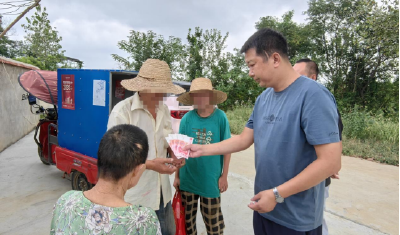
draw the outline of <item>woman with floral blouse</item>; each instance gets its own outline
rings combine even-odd
[[[136,126],[123,124],[116,126],[107,131],[101,140],[98,152],[98,159],[97,163],[99,180],[95,186],[90,190],[84,192],[78,191],[70,191],[61,196],[55,205],[53,211],[53,218],[51,224],[51,234],[146,234],[150,235],[154,234],[161,235],[160,225],[154,210],[138,205],[132,205],[126,202],[124,198],[126,191],[136,185],[145,169],[145,163],[148,152],[148,141],[145,132]]]

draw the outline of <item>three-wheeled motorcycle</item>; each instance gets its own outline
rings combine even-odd
[[[120,84],[123,79],[130,79],[137,76],[137,72],[117,70],[62,69],[58,69],[56,72],[35,70],[25,72],[19,76],[19,83],[27,93],[22,99],[28,99],[32,113],[42,115],[36,127],[34,138],[37,145],[39,158],[45,165],[54,165],[70,177],[73,190],[89,190],[97,181],[97,152],[101,138],[106,131],[109,114],[114,106],[120,101],[134,94],[133,92],[124,89]],[[45,108],[36,104],[36,98],[53,106]]]

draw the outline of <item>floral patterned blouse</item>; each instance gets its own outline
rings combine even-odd
[[[160,225],[157,217],[154,211],[149,208],[134,205],[130,206],[113,208],[95,204],[86,198],[81,191],[69,191],[60,197],[53,209],[53,218],[51,224],[51,229],[50,234],[91,234],[95,235],[102,234],[120,234],[161,235]]]

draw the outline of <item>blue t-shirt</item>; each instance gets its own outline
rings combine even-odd
[[[335,100],[332,94],[322,85],[306,77],[301,76],[282,92],[276,92],[271,88],[267,89],[257,98],[253,112],[245,126],[254,130],[255,164],[256,169],[255,188],[255,194],[278,186],[290,180],[300,173],[310,164],[318,158],[313,145],[318,145],[339,142],[338,114]],[[281,225],[297,231],[310,231],[322,225],[324,196],[324,181],[315,187],[291,196],[285,199],[284,203],[278,203],[272,212],[260,214],[264,217]]]
[[[223,155],[216,155],[214,156],[204,156],[197,158],[190,158],[186,160],[186,164],[179,170],[180,184],[180,189],[184,191],[190,192],[203,197],[212,198],[216,198],[220,197],[220,191],[218,185],[218,181],[221,176],[223,167]],[[193,143],[196,144],[209,144],[218,143],[231,137],[228,119],[223,111],[219,109],[215,109],[211,115],[207,117],[201,117],[197,114],[197,110],[193,110],[184,115],[181,121],[179,131],[180,134],[184,134],[194,138]]]

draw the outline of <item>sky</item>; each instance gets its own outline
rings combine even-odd
[[[93,69],[116,69],[119,65],[112,59],[111,54],[116,54],[126,57],[126,53],[118,48],[117,43],[128,38],[130,30],[145,32],[151,30],[166,37],[172,36],[180,37],[185,44],[189,27],[193,29],[198,26],[203,29],[218,29],[224,34],[229,31],[229,36],[227,40],[227,51],[231,51],[235,48],[240,48],[243,44],[255,31],[255,24],[261,17],[270,16],[280,17],[284,13],[290,10],[295,10],[294,21],[303,23],[307,17],[302,14],[308,7],[307,0],[290,0],[282,1],[274,0],[270,1],[262,0],[243,1],[235,0],[205,0],[201,1],[187,0],[144,0],[140,1],[129,0],[41,0],[41,6],[46,8],[52,26],[55,27],[62,39],[61,44],[68,57],[76,58],[84,62],[84,68]],[[24,16],[13,28],[10,39],[23,39],[25,32],[20,25],[27,22]],[[5,16],[3,20],[6,24],[14,20],[16,16]],[[14,1],[18,0],[0,0],[0,3]],[[30,16],[35,12],[34,8],[26,16]],[[6,11],[0,9],[0,14]]]

